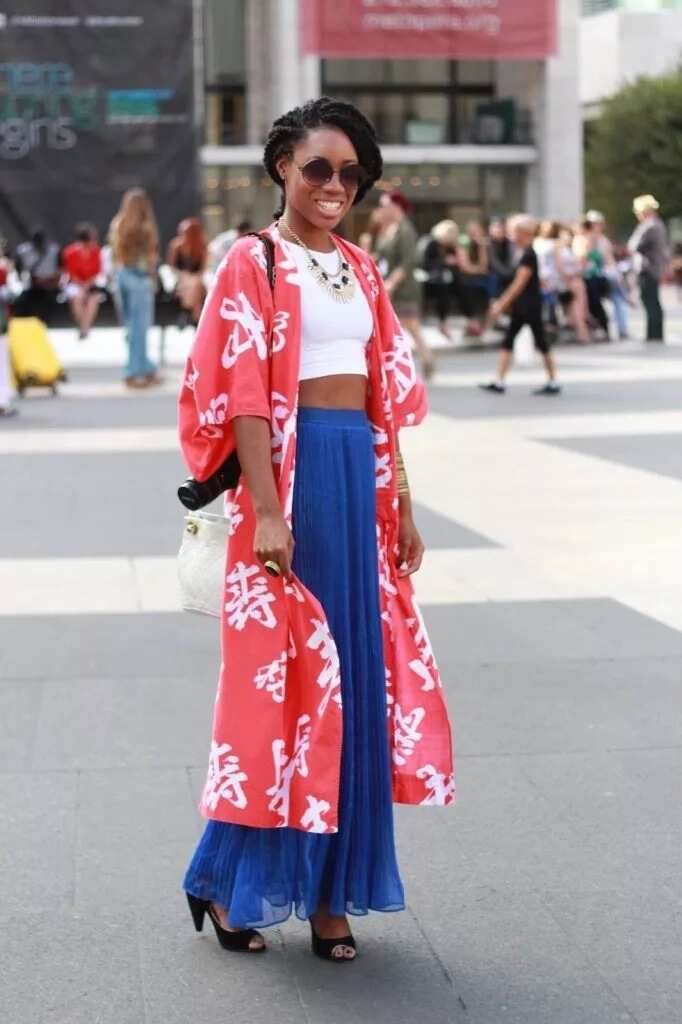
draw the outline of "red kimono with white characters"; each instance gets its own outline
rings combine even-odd
[[[253,554],[255,516],[244,480],[226,499],[230,522],[222,617],[222,662],[215,708],[209,770],[199,809],[206,818],[256,827],[291,827],[320,834],[337,831],[342,729],[342,711],[338,655],[322,607],[298,579],[270,578]],[[203,481],[219,468],[234,448],[233,417],[249,415],[268,419],[272,436],[272,460],[283,510],[290,525],[294,482],[301,318],[299,273],[289,244],[273,226],[268,230],[277,248],[274,296],[267,277],[263,244],[255,236],[238,239],[222,263],[204,309],[188,362],[179,402],[179,428],[183,454],[193,476]],[[426,392],[416,374],[409,348],[372,259],[361,249],[335,238],[370,303],[374,327],[368,350],[369,380],[367,414],[374,434],[379,578],[394,801],[411,804],[444,805],[455,799],[450,729],[439,674],[409,578],[399,578],[394,564],[399,530],[395,464],[397,428],[419,422],[426,413]]]

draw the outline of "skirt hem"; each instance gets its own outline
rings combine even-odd
[[[265,929],[271,927],[276,927],[285,923],[294,915],[299,921],[307,921],[316,913],[319,905],[304,913],[296,907],[293,901],[287,906],[278,907],[282,914],[266,922],[258,920],[231,921],[232,927]],[[406,910],[406,902],[401,904],[388,906],[370,905],[363,909],[347,905],[339,916],[365,917],[372,913],[397,913]],[[205,888],[197,892],[186,888],[183,890],[199,899],[208,900],[223,906],[220,896],[210,892]]]

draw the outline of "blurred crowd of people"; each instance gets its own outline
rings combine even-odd
[[[383,195],[359,243],[375,255],[401,321],[414,338],[426,377],[433,371],[433,358],[424,340],[421,323],[426,316],[435,315],[443,336],[452,339],[451,315],[458,314],[464,318],[464,335],[477,338],[485,329],[490,308],[512,282],[526,246],[519,246],[510,227],[512,219],[494,218],[488,224],[472,219],[462,228],[452,219],[439,220],[427,235],[420,238],[410,218],[411,206],[403,192],[395,191]],[[570,224],[547,220],[534,223],[531,245],[537,259],[544,329],[552,340],[561,332],[583,344],[629,338],[629,310],[640,297],[647,316],[647,341],[663,341],[663,317],[658,288],[670,263],[668,240],[654,196],[639,196],[633,206],[639,224],[626,245],[615,245],[608,236],[604,215],[590,209],[580,221]]]
[[[0,289],[5,321],[10,316],[37,317],[48,325],[62,318],[61,309],[67,305],[80,340],[87,338],[105,303],[113,305],[116,317],[126,327],[129,357],[123,377],[129,387],[148,387],[158,382],[158,371],[147,355],[147,332],[154,320],[155,304],[161,300],[169,307],[168,314],[180,328],[198,322],[213,267],[218,261],[215,243],[209,244],[199,218],[181,220],[162,260],[157,223],[149,196],[143,189],[135,188],[125,193],[102,245],[95,226],[85,221],[74,226],[73,238],[65,244],[52,238],[42,225],[33,228],[29,237],[12,252],[0,238]],[[219,245],[221,252],[229,247],[224,236]],[[233,234],[248,228],[244,223]]]
[[[358,242],[375,257],[400,320],[414,340],[424,376],[430,378],[436,363],[421,326],[426,317],[434,316],[444,337],[453,340],[453,314],[464,318],[463,334],[474,339],[493,325],[504,331],[503,363],[522,324],[532,328],[536,346],[547,362],[549,382],[554,380],[550,347],[560,334],[584,344],[629,338],[629,310],[640,298],[646,312],[646,340],[663,341],[664,326],[658,286],[669,268],[682,289],[682,253],[671,259],[666,232],[653,195],[638,196],[632,208],[639,224],[626,245],[617,245],[609,238],[602,213],[590,209],[580,221],[570,224],[519,215],[458,225],[453,219],[440,220],[421,238],[413,224],[411,203],[401,191],[384,192]],[[181,327],[197,324],[212,275],[236,238],[253,230],[247,218],[209,242],[198,217],[181,221],[162,261],[158,228],[149,196],[141,187],[126,191],[102,245],[95,227],[85,221],[75,226],[72,239],[63,244],[38,225],[12,254],[0,238],[0,316],[36,316],[49,325],[59,308],[67,305],[80,339],[86,339],[105,302],[113,305],[117,319],[125,326],[129,350],[123,379],[128,387],[145,388],[159,382],[158,372],[147,352],[147,335],[160,301],[166,302],[172,321]],[[532,308],[530,316],[520,322],[515,310]],[[496,384],[502,384],[506,368],[502,366]],[[516,294],[521,277],[525,286]],[[538,295],[531,301],[529,288]]]

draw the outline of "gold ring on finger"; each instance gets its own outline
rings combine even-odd
[[[276,577],[281,576],[281,569],[277,562],[273,560],[268,560],[264,562],[264,566],[266,570],[271,576]]]

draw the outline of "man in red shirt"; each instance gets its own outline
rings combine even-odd
[[[75,231],[76,240],[65,248],[62,255],[62,263],[68,279],[66,290],[73,318],[79,329],[79,339],[86,338],[97,315],[100,301],[99,293],[96,287],[96,280],[102,269],[100,248],[98,244],[96,230],[92,225],[85,223],[77,224]]]

